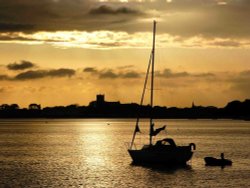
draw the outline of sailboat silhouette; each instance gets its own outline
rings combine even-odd
[[[186,146],[177,146],[172,138],[167,138],[160,140],[153,144],[152,138],[165,129],[166,126],[156,129],[154,128],[153,113],[154,86],[154,72],[155,50],[155,46],[156,24],[156,21],[153,22],[153,45],[151,53],[148,67],[141,100],[141,105],[142,105],[146,88],[147,82],[151,67],[151,73],[150,104],[152,111],[149,123],[149,144],[144,145],[141,149],[136,149],[134,146],[134,142],[136,134],[140,132],[139,123],[139,116],[137,119],[133,136],[132,141],[128,150],[129,153],[134,163],[150,164],[152,163],[156,164],[173,165],[185,165],[187,161],[188,161],[192,158],[193,152],[192,150],[195,150],[195,144],[191,143]]]

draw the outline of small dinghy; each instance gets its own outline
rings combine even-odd
[[[205,157],[204,159],[207,167],[208,166],[230,166],[232,165],[232,161],[228,159],[225,159],[224,157],[224,153],[221,153],[221,158],[219,159],[212,157]]]

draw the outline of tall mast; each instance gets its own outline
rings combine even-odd
[[[152,145],[152,137],[151,133],[153,126],[153,99],[154,82],[154,69],[155,53],[155,43],[156,27],[156,22],[154,19],[153,26],[153,40],[152,55],[152,66],[150,67],[152,67],[151,71],[152,69],[151,76],[151,93],[150,104],[152,111],[151,110],[150,125],[150,130],[149,134],[150,138],[150,145]]]

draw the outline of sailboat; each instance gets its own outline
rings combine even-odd
[[[166,126],[161,127],[157,129],[154,128],[153,112],[154,78],[154,72],[155,50],[156,28],[156,21],[153,22],[153,44],[148,66],[145,80],[141,99],[140,103],[142,106],[143,102],[146,88],[149,75],[151,70],[150,97],[150,105],[152,110],[150,119],[149,124],[149,143],[144,145],[142,148],[136,149],[134,142],[136,134],[140,131],[139,125],[139,121],[140,117],[137,118],[133,136],[132,141],[129,147],[128,151],[133,161],[133,163],[148,164],[172,165],[184,165],[191,159],[193,154],[193,150],[195,150],[195,144],[191,143],[186,146],[178,146],[172,138],[166,138],[156,141],[156,143],[153,143],[153,137],[155,136],[163,130],[164,130]]]

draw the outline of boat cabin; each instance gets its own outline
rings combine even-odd
[[[165,139],[160,140],[156,142],[155,146],[164,146],[168,145],[173,147],[177,147],[173,139],[169,138],[165,138]]]

